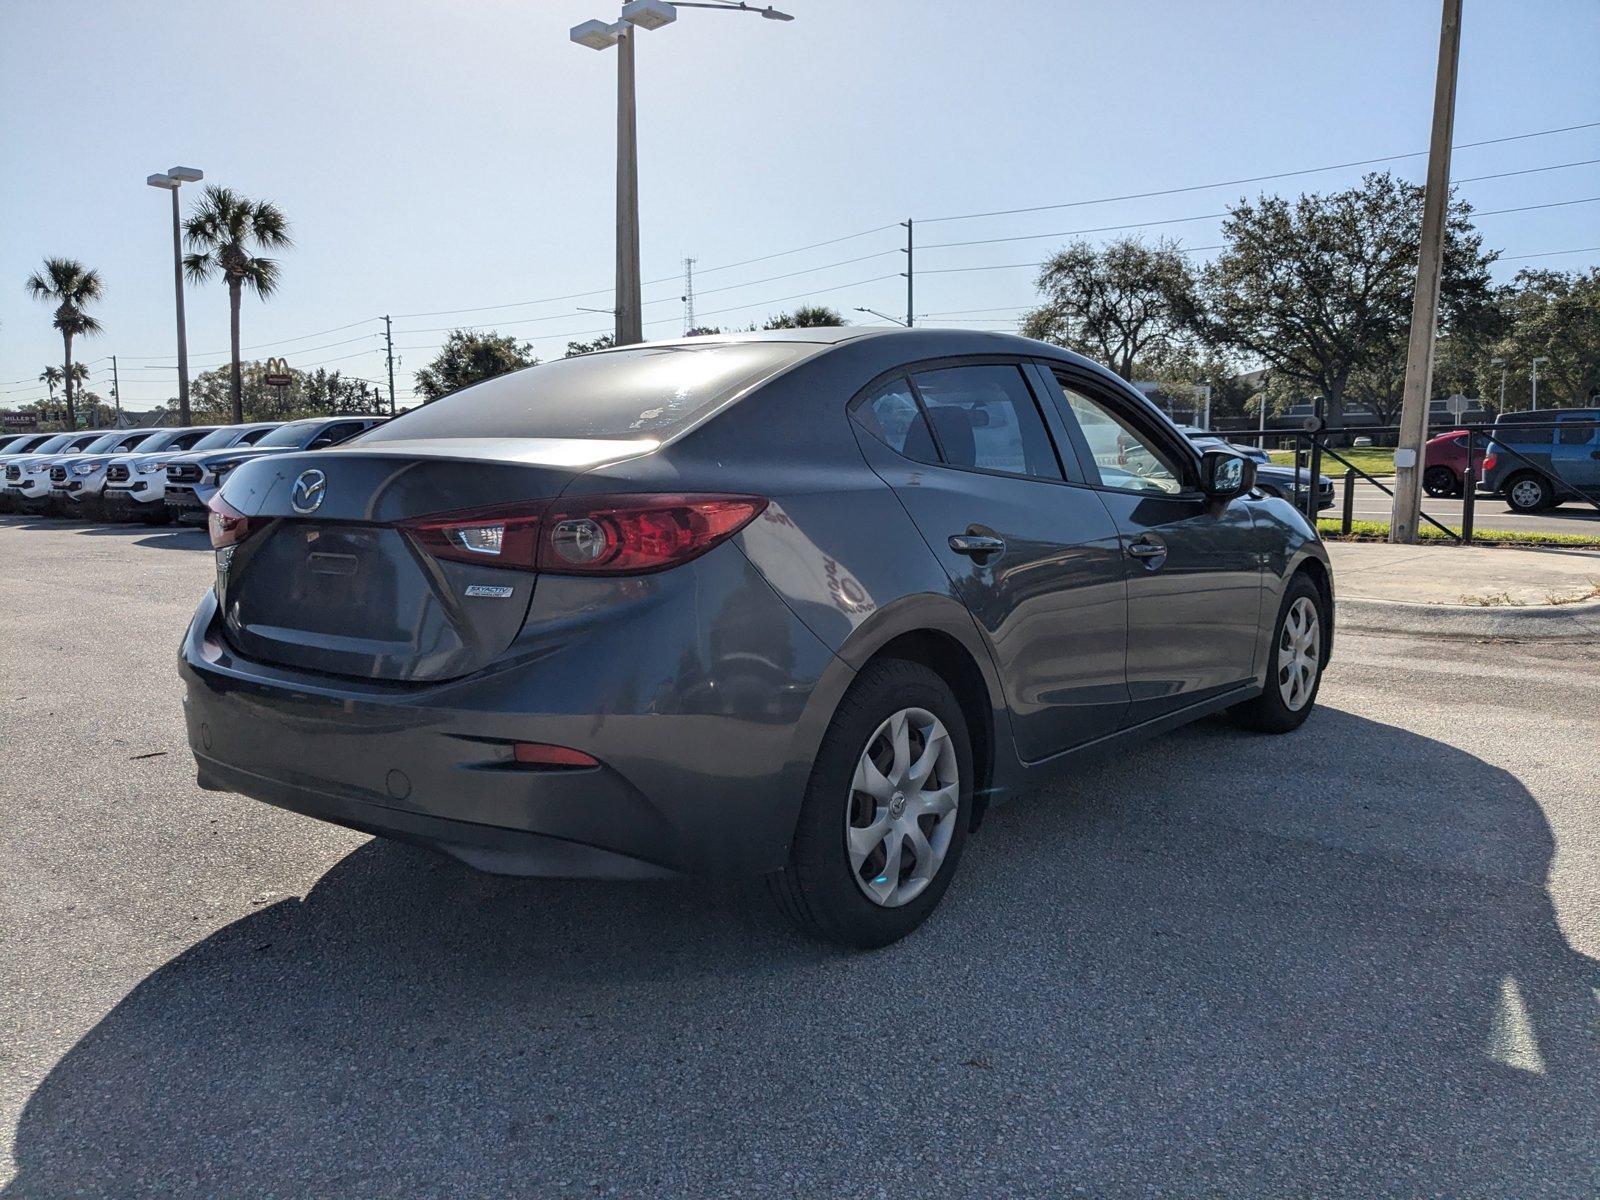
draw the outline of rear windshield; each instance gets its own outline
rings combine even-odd
[[[590,354],[555,361],[488,380],[402,414],[358,439],[360,444],[432,438],[545,438],[666,440],[730,398],[813,352],[816,347],[804,343],[752,342],[686,346],[653,346]]]

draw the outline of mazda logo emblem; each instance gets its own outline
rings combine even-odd
[[[326,477],[322,471],[313,469],[301,473],[294,482],[291,493],[291,504],[296,513],[307,514],[313,512],[321,505],[326,493]]]

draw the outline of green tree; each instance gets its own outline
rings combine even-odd
[[[1164,239],[1151,244],[1130,236],[1097,247],[1086,241],[1073,242],[1046,261],[1035,284],[1044,295],[1044,304],[1026,314],[1021,327],[1023,335],[1069,348],[1108,365],[1125,379],[1152,378],[1155,362],[1178,351],[1195,326],[1198,310],[1196,274],[1176,242]]]
[[[244,421],[243,382],[240,355],[240,309],[243,289],[247,286],[263,301],[273,294],[279,283],[278,261],[258,255],[255,251],[287,248],[292,245],[288,223],[282,211],[267,201],[252,201],[229,188],[209,184],[183,227],[191,253],[184,258],[184,270],[191,280],[198,283],[219,275],[227,285],[230,305],[231,393],[233,422]],[[180,423],[189,424],[190,414],[180,411]]]
[[[1485,394],[1498,395],[1500,369],[1487,360],[1499,356],[1507,363],[1507,406],[1514,409],[1531,406],[1531,359],[1536,356],[1548,359],[1539,366],[1539,406],[1586,405],[1600,382],[1600,267],[1578,272],[1531,270],[1520,271],[1502,301],[1506,318],[1503,336],[1480,358],[1477,368]]]
[[[240,380],[244,419],[254,421],[282,421],[305,417],[339,414],[379,415],[387,411],[387,401],[378,387],[365,380],[356,379],[321,368],[309,373],[290,368],[290,385],[282,388],[266,384],[267,364],[257,361],[241,363]],[[194,423],[229,423],[232,418],[232,367],[225,365],[199,374],[191,383],[191,412]],[[176,412],[178,400],[172,399],[167,406]]]
[[[1222,228],[1227,247],[1203,274],[1206,336],[1212,343],[1229,346],[1269,365],[1276,376],[1326,397],[1330,428],[1343,428],[1345,396],[1353,374],[1404,355],[1419,253],[1422,189],[1385,173],[1373,173],[1358,186],[1332,194],[1244,201],[1232,208]],[[1441,288],[1440,327],[1446,332],[1457,319],[1491,300],[1488,268],[1496,254],[1484,252],[1466,203],[1455,199],[1449,207]]]
[[[52,365],[46,367],[39,377],[39,381],[45,383],[50,403],[53,406],[56,391],[63,379],[63,374],[61,368]]]
[[[75,377],[72,351],[74,338],[100,333],[102,328],[98,320],[84,312],[85,306],[103,297],[103,283],[99,273],[72,259],[51,258],[44,261],[43,269],[28,276],[25,287],[35,299],[56,305],[53,323],[63,337],[64,359],[62,372],[68,429],[77,429],[74,397]]]
[[[416,389],[428,403],[479,382],[538,363],[529,343],[519,343],[512,336],[458,329],[449,333],[443,346],[432,362],[414,374]]]
[[[769,318],[762,328],[768,330],[847,326],[849,322],[838,311],[823,305],[804,305],[789,313],[785,312]]]
[[[570,358],[613,348],[615,344],[613,335],[608,335],[601,336],[590,342],[572,341],[568,342],[564,357]]]

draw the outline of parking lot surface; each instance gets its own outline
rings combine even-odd
[[[1262,739],[1211,720],[1122,756],[1084,764],[1069,783],[997,810],[974,839],[943,906],[918,934],[878,954],[850,955],[798,939],[747,885],[565,883],[484,877],[444,859],[195,787],[180,716],[174,649],[213,568],[200,533],[0,519],[0,862],[0,1184],[6,1197],[887,1196],[1229,1194],[1592,1196],[1600,1185],[1600,756],[1600,648],[1342,635],[1315,715],[1296,735]]]

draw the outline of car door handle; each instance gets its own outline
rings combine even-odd
[[[949,548],[956,553],[975,557],[1003,552],[1005,548],[1005,541],[998,536],[970,533],[956,535],[951,535],[948,539]]]
[[[1156,570],[1164,563],[1168,554],[1168,547],[1162,539],[1150,534],[1145,534],[1126,545],[1126,554],[1139,560],[1150,570]]]

